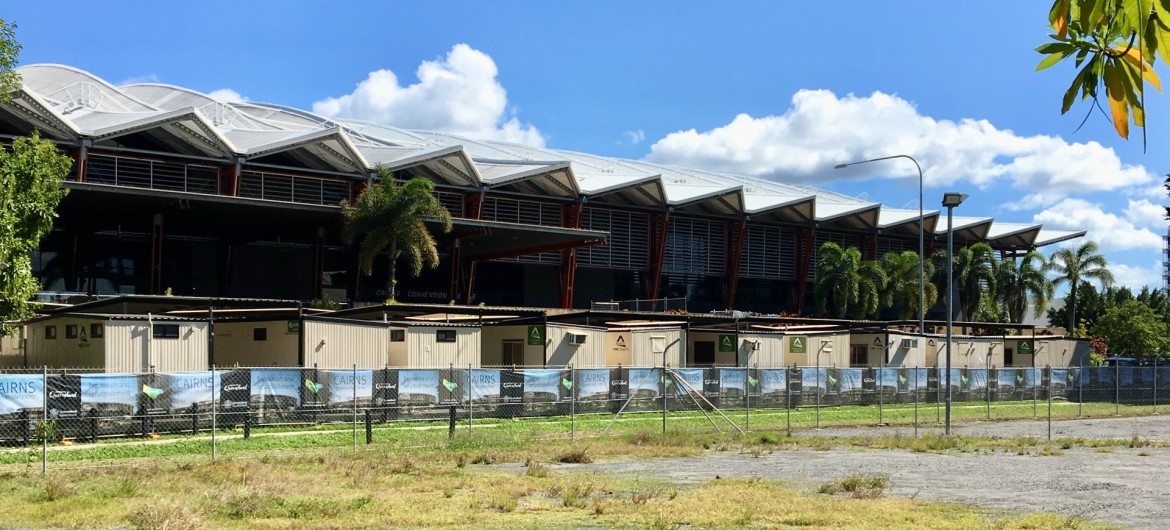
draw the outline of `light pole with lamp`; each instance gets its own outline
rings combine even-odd
[[[947,209],[947,314],[946,341],[947,345],[946,368],[946,377],[945,434],[949,436],[951,432],[952,408],[952,390],[951,381],[953,325],[953,209],[961,204],[969,196],[959,193],[945,193],[942,204]]]
[[[923,200],[923,174],[920,164],[910,155],[893,155],[878,158],[836,165],[834,169],[842,169],[850,166],[899,158],[905,158],[913,162],[918,171],[919,195],[919,245],[918,249],[919,261],[919,315],[918,322],[919,334],[925,335],[924,319],[925,307],[924,287],[925,283],[924,276],[924,223]]]

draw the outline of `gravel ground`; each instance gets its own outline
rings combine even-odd
[[[886,475],[892,480],[888,495],[928,500],[956,502],[986,509],[1017,511],[1045,511],[1095,520],[1124,528],[1146,529],[1167,528],[1170,512],[1170,449],[1117,447],[1104,449],[1072,448],[1053,456],[1018,455],[1014,452],[972,453],[917,453],[901,450],[835,449],[828,451],[797,450],[777,452],[756,457],[744,454],[717,453],[697,458],[652,459],[560,466],[569,469],[626,474],[688,485],[717,478],[753,477],[784,482],[799,488],[814,489],[826,482],[857,473]],[[1053,422],[1053,436],[1130,439],[1136,434],[1144,439],[1170,441],[1170,416]],[[1047,422],[1014,422],[961,427],[957,433],[987,436],[1017,436],[1031,428],[1038,437],[1046,436]],[[806,435],[890,434],[893,428],[827,430],[800,433]]]

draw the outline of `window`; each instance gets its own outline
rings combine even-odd
[[[1004,348],[1004,366],[1013,366],[1014,362],[1013,356],[1014,352],[1013,348]]]
[[[69,324],[65,326],[65,333],[67,339],[78,339],[78,325],[74,324]]]
[[[443,343],[451,343],[456,342],[456,331],[452,329],[442,329],[436,331],[436,341]]]
[[[57,330],[55,325],[49,325],[45,327],[45,338],[52,340],[57,338]]]
[[[175,339],[179,338],[179,326],[176,324],[153,324],[153,338],[171,339]]]
[[[392,329],[390,332],[390,342],[405,342],[405,330],[399,329]]]
[[[868,366],[868,347],[865,345],[851,345],[851,353],[850,362],[851,366]]]
[[[502,343],[502,348],[501,365],[524,365],[524,341],[518,340],[504,340]]]
[[[103,325],[99,323],[91,323],[90,326],[90,338],[96,339],[103,337]]]
[[[253,341],[267,341],[267,328],[253,328]]]

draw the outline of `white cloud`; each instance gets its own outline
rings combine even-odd
[[[792,105],[783,114],[760,117],[739,114],[729,124],[702,133],[693,129],[671,133],[652,145],[648,161],[789,181],[871,178],[877,176],[916,177],[915,168],[907,161],[867,164],[833,172],[835,164],[899,154],[912,154],[920,163],[928,186],[943,186],[966,180],[982,188],[1008,184],[1028,198],[1008,208],[1020,209],[1051,205],[1072,194],[1111,190],[1149,184],[1155,177],[1143,167],[1123,164],[1114,151],[1096,142],[1070,143],[1055,136],[1019,136],[1009,130],[1000,130],[986,120],[938,120],[921,114],[911,103],[896,96],[877,92],[865,97],[850,95],[839,97],[827,90],[801,90],[792,97]]]
[[[1144,287],[1149,286],[1155,288],[1160,288],[1164,286],[1161,274],[1161,264],[1156,262],[1149,267],[1133,266],[1123,264],[1111,263],[1109,268],[1114,277],[1116,285],[1128,287],[1135,292],[1139,291]]]
[[[629,144],[636,145],[644,141],[646,137],[644,130],[633,130],[631,131],[626,131],[622,134],[628,139]]]
[[[1044,225],[1044,227],[1059,230],[1087,230],[1086,240],[1096,241],[1103,251],[1114,251],[1132,249],[1162,249],[1162,239],[1160,235],[1146,228],[1137,227],[1130,221],[1102,210],[1100,205],[1079,199],[1068,198],[1049,208],[1034,215],[1033,221]],[[1070,243],[1076,245],[1082,241],[1078,240]]]
[[[384,69],[370,72],[366,79],[360,82],[352,93],[315,102],[312,108],[316,113],[332,117],[359,119],[399,127],[448,132],[480,139],[496,139],[538,146],[544,146],[544,136],[535,126],[521,123],[515,116],[506,116],[508,95],[497,79],[498,68],[490,56],[465,44],[456,44],[443,59],[422,62],[416,71],[418,83],[402,86],[395,72]]]
[[[1136,225],[1158,227],[1164,227],[1166,224],[1166,209],[1161,205],[1152,203],[1148,200],[1143,199],[1137,201],[1129,200],[1125,214],[1127,219]]]
[[[248,98],[234,90],[229,88],[222,88],[214,90],[207,94],[211,98],[222,102],[233,103],[248,102]]]

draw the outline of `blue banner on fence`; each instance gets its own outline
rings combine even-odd
[[[44,405],[44,383],[42,375],[0,375],[0,414],[16,414],[26,410],[41,410]]]

